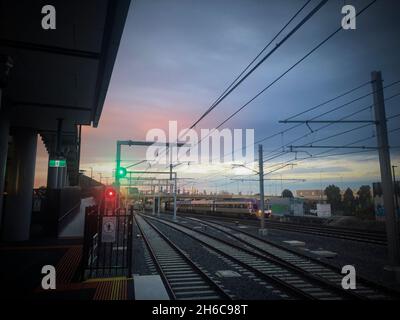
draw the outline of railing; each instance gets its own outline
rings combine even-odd
[[[112,215],[104,215],[104,211],[101,206],[97,206],[86,207],[85,217],[84,240],[81,264],[81,280],[92,278],[105,277],[127,276],[130,277],[132,272],[132,254],[133,210],[126,211],[117,208]]]

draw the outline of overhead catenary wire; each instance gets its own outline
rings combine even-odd
[[[242,151],[267,140],[272,138],[283,134],[291,130],[302,126],[302,124],[297,124],[289,128],[285,129],[256,141],[250,146],[245,146],[241,148],[234,149],[234,150],[223,155],[223,157],[230,155],[237,151]],[[321,107],[329,102],[334,101],[351,93],[352,93],[366,85],[370,83],[370,80],[349,90],[325,101],[317,105],[307,109],[300,114],[302,114]],[[362,99],[372,94],[374,92],[363,95],[344,104],[342,104],[327,112],[325,112],[314,117],[311,119],[316,119],[331,112],[336,111],[342,108]],[[346,117],[347,118],[365,110],[372,107],[372,104],[366,107],[351,114]],[[385,88],[388,88],[400,82],[400,81],[396,81],[386,86]],[[396,96],[400,95],[400,93],[388,98],[388,100]],[[332,124],[328,124],[328,125],[321,127],[321,129],[329,126]],[[316,129],[314,132],[318,131],[320,129]],[[271,152],[276,152],[276,149],[273,151]],[[289,118],[293,118],[293,116]],[[216,157],[212,158],[215,159]]]
[[[373,94],[375,92],[371,92],[371,93],[358,97],[354,99],[349,102],[347,102],[327,111],[311,118],[312,121],[319,118],[332,112],[337,111],[347,106],[368,96]],[[297,124],[287,129],[281,131],[275,134],[268,136],[257,141],[254,143],[260,143],[277,136],[280,134],[285,133],[291,130],[302,126],[304,124]],[[373,107],[373,105],[371,104],[356,111],[340,119],[341,120],[347,119],[350,117]],[[319,128],[313,130],[313,133],[317,132],[330,126],[335,123],[329,124],[324,125]],[[384,89],[388,88],[400,83],[400,80],[395,81],[384,87]],[[386,102],[400,95],[400,92],[385,99]],[[299,140],[310,135],[311,134],[307,133],[300,138],[296,138]],[[275,149],[268,153],[275,152],[281,148],[280,146],[279,148]],[[287,145],[296,141],[293,141],[286,144]],[[335,98],[341,97],[340,95]],[[349,91],[353,92],[353,89]],[[330,99],[333,101],[334,99]],[[289,117],[292,118],[294,117]]]
[[[206,111],[206,113],[201,116],[200,119],[195,122],[190,128],[191,129],[195,127],[203,118],[213,110],[231,93],[252,73],[265,61],[285,42],[297,31],[316,13],[327,3],[327,0],[321,0],[319,4],[310,11],[291,31],[270,51],[252,68],[234,85],[211,107]],[[210,136],[214,131],[220,127],[220,125],[215,128],[211,130],[208,134],[199,141],[196,145],[200,144],[203,140]],[[303,7],[295,14],[296,15],[301,11]],[[287,27],[286,24],[283,29]]]
[[[233,117],[242,110],[253,101],[272,86],[303,61],[314,52],[317,50],[343,28],[340,27],[337,29],[326,38],[310,51],[294,64],[268,85],[258,93],[254,97],[248,101],[232,114],[218,125],[215,129],[211,130],[207,136],[202,138],[200,142],[197,143],[197,145],[206,138],[214,131],[219,128]],[[356,16],[360,15],[377,1],[375,0],[371,1],[371,2],[358,12]]]
[[[302,62],[313,53],[317,50],[339,32],[344,28],[339,27],[310,51],[295,63],[279,76],[264,88],[260,91],[252,98],[249,100],[223,121],[215,128],[218,129],[227,122],[256,99],[262,94],[276,83],[288,73]],[[356,14],[356,17],[360,15],[378,0],[373,0]]]
[[[327,128],[335,123],[328,123],[318,128],[313,130],[313,132],[309,132],[285,144],[284,146],[288,146],[309,136],[312,134]],[[356,114],[364,111],[368,109],[373,107],[373,104],[366,106],[350,114],[340,118],[339,120],[344,120]],[[346,103],[332,109],[328,111],[311,118],[313,120],[337,110],[341,109],[343,107],[348,104]],[[400,92],[384,99],[386,100],[383,101],[388,101],[396,97],[400,96]],[[384,87],[388,88],[396,84],[400,83],[400,81],[396,81]],[[278,151],[283,147],[281,146],[271,151],[274,152]]]
[[[255,100],[266,91],[297,66],[313,53],[317,50],[328,41],[335,35],[343,29],[340,27],[337,29],[322,41],[305,55],[290,67],[274,80],[270,83],[244,104],[240,107],[233,113],[224,120],[218,124],[216,128],[212,129],[209,134],[202,138],[198,144],[202,142],[206,138],[210,136],[214,131],[218,129],[231,119],[242,110]],[[364,12],[378,0],[373,0],[357,13],[356,16],[360,15]]]
[[[358,15],[360,14],[375,2],[377,1],[373,1],[362,10],[358,13]],[[327,41],[327,39],[323,40],[326,41],[321,43],[320,44],[319,46],[316,47],[318,47],[324,43]],[[230,119],[231,117],[227,119],[226,120],[224,123]],[[330,36],[333,36],[335,34],[337,33],[335,33]],[[309,53],[310,55],[313,51]],[[241,108],[239,111],[242,110]],[[221,126],[216,127],[218,128]],[[308,55],[304,56],[307,57],[307,56]],[[316,49],[315,47],[314,49]]]
[[[211,105],[186,131],[186,132],[178,137],[178,141],[182,136],[185,136],[190,129],[192,129],[201,121],[224,99],[234,90],[252,73],[275,51],[292,35],[299,29],[301,25],[305,23],[315,12],[319,10],[321,3],[325,4],[327,1],[325,0],[320,2],[320,4],[303,19],[287,36],[282,40],[265,56],[247,73],[245,73],[257,60],[265,51],[282,33],[293,21],[304,9],[312,0],[307,0],[295,13],[283,26],[275,35],[254,58],[250,62],[220,95]]]
[[[213,110],[230,94],[249,76],[264,62],[284,43],[294,34],[317,12],[327,3],[327,0],[322,0],[319,4],[304,17],[283,39],[271,50],[253,67],[241,78],[240,78],[244,73],[270,45],[286,28],[297,16],[305,7],[310,1],[307,1],[295,14],[281,29],[271,40],[267,45],[247,67],[242,72],[230,85],[224,92],[213,104],[198,120],[196,120],[190,128],[193,128]]]
[[[338,149],[336,148],[332,148],[327,150],[326,150],[319,153],[302,158],[288,160],[287,163],[291,162],[292,161],[296,161],[296,163],[301,162],[307,160],[318,159],[335,156],[346,155],[361,153],[368,152],[376,152],[376,148],[374,149],[371,148],[360,150],[355,151],[338,153],[330,154],[325,154],[331,151]],[[354,145],[354,144],[371,139],[375,137],[375,135],[372,135],[372,136],[356,140],[345,145],[346,146]],[[387,131],[390,133],[400,130],[400,127]],[[400,148],[397,146],[392,146],[389,148],[395,149]],[[273,171],[275,172],[286,167],[284,166],[275,170]]]
[[[325,101],[315,106],[311,107],[300,113],[296,115],[292,116],[286,119],[291,119],[301,114],[304,114],[311,111],[318,109],[327,104],[345,96],[351,93],[352,93],[370,83],[370,81],[368,81],[349,90],[336,96]],[[285,129],[256,141],[255,144],[257,144],[265,141],[290,131],[296,128],[301,126],[301,124],[298,124],[294,125],[289,128]]]
[[[351,129],[331,135],[332,136],[325,137],[313,142],[318,142],[354,131],[371,124],[367,124]],[[353,112],[340,119],[345,119],[355,115],[368,109],[372,108],[372,105],[369,105]],[[264,160],[266,162],[274,159],[278,157],[289,153],[288,151],[284,151],[276,154]],[[315,155],[305,158],[307,159],[314,158],[329,152],[333,150],[326,150]],[[354,143],[361,142],[372,138],[376,135],[372,135],[371,137],[364,138],[348,144],[349,145],[356,144]],[[400,92],[385,99],[387,101],[396,97],[400,95]],[[386,88],[390,87],[400,82],[400,81],[396,81],[386,86]],[[329,126],[330,124],[321,127],[315,130],[315,132],[321,129]],[[297,159],[292,159],[283,163],[288,163]],[[219,178],[214,178],[215,176],[214,174],[209,176],[213,177],[216,181]],[[398,115],[395,115],[388,118],[393,118]],[[351,152],[349,154],[358,153],[356,152]],[[274,164],[273,167],[280,164]],[[199,179],[204,179],[204,176]],[[280,147],[275,150],[282,148]],[[295,151],[298,152],[303,152],[301,151]],[[304,135],[308,136],[309,134]],[[268,168],[271,168],[269,165]],[[316,116],[319,117],[320,115]],[[301,137],[302,138],[305,136]]]

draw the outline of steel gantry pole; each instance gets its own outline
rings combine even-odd
[[[264,182],[263,161],[263,148],[262,144],[259,144],[258,148],[259,166],[259,185],[260,201],[261,221],[261,227],[259,231],[259,233],[263,235],[266,234],[265,223],[265,218],[264,197]]]
[[[160,209],[161,203],[160,190],[158,190],[158,195],[157,200],[158,198],[157,205],[158,203],[157,211],[157,215],[160,216]]]
[[[173,219],[176,220],[177,216],[176,218],[177,212],[177,174],[178,173],[174,172],[174,195],[173,193],[174,199],[174,212]]]
[[[121,161],[121,142],[119,141],[117,141],[116,152],[116,161],[115,178],[115,186],[118,193],[119,193],[120,189],[119,172]]]
[[[395,172],[395,168],[397,168],[398,167],[394,165],[392,166],[393,176],[394,191],[395,203],[395,209],[397,216],[399,213],[399,209],[398,194],[398,190],[396,178]]]
[[[376,126],[381,178],[386,226],[389,260],[390,264],[389,269],[390,269],[400,276],[400,252],[398,226],[394,206],[394,195],[390,155],[388,140],[386,117],[381,72],[375,71],[371,73],[372,80],[373,98]]]
[[[156,204],[155,203],[156,199],[155,192],[155,186],[152,186],[153,198],[153,207],[152,214],[155,215],[155,208]]]

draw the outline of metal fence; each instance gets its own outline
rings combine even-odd
[[[84,240],[81,264],[81,279],[83,280],[92,278],[126,276],[130,277],[132,272],[132,254],[133,210],[126,211],[125,209],[116,209],[111,212],[98,205],[86,208],[85,217]]]

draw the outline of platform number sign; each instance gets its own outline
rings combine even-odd
[[[101,241],[104,243],[112,243],[116,241],[116,217],[103,217],[102,222],[102,232]]]
[[[49,167],[66,167],[66,160],[64,159],[50,159],[49,162]]]

